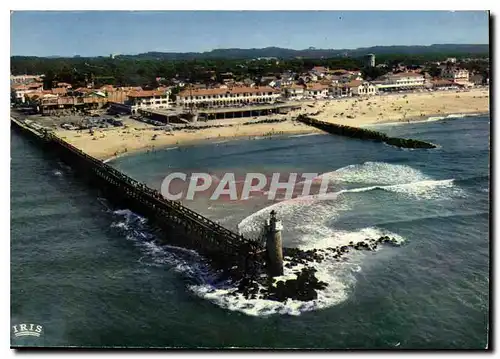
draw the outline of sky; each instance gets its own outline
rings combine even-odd
[[[259,48],[273,46],[294,49],[305,49],[311,47],[327,49],[349,49],[382,45],[424,45],[454,43],[459,44],[489,44],[489,14],[485,11],[164,11],[160,12],[142,11],[16,11],[11,14],[11,55],[36,56],[107,56],[111,54],[134,54],[152,51],[171,52],[201,52],[221,48]]]

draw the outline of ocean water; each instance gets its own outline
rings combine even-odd
[[[436,143],[440,148],[429,150],[404,150],[381,144],[323,134],[310,136],[299,135],[257,140],[240,140],[167,149],[119,158],[108,163],[157,189],[167,173],[176,171],[221,172],[316,172],[333,183],[333,192],[326,198],[310,198],[306,201],[288,200],[270,204],[258,196],[247,201],[215,202],[200,197],[185,204],[228,227],[251,237],[257,235],[264,220],[273,208],[284,224],[284,245],[305,248],[323,248],[387,234],[396,238],[403,244],[399,247],[382,247],[375,252],[351,252],[343,262],[325,261],[317,266],[318,276],[329,284],[316,301],[278,303],[262,300],[249,300],[228,295],[233,285],[219,280],[217,275],[196,252],[160,244],[146,220],[123,208],[114,208],[95,190],[81,183],[72,170],[13,132],[11,162],[11,325],[29,322],[43,325],[45,333],[39,338],[11,338],[12,345],[79,346],[189,347],[330,348],[389,349],[486,348],[489,310],[489,117],[477,116],[399,125],[387,125],[377,128],[391,136],[411,137]]]

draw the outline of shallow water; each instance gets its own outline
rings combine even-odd
[[[217,276],[195,252],[157,245],[146,221],[125,209],[117,210],[74,177],[70,169],[43,154],[23,138],[12,133],[11,240],[12,324],[28,321],[44,324],[45,334],[39,339],[13,339],[11,344],[110,346],[154,346],[372,348],[485,348],[488,313],[489,219],[489,117],[477,117],[380,127],[387,135],[416,138],[439,144],[441,148],[430,150],[404,150],[381,144],[327,135],[291,136],[255,141],[243,140],[178,148],[120,158],[108,163],[157,189],[167,173],[175,171],[224,172],[315,172],[331,180],[333,191],[327,198],[283,201],[273,204],[257,196],[248,201],[215,202],[200,198],[184,204],[250,237],[256,237],[271,208],[276,210],[285,227],[283,234],[285,244],[308,248],[328,247],[387,234],[395,237],[404,244],[400,247],[382,247],[374,253],[351,252],[345,262],[326,261],[317,266],[318,276],[329,284],[314,303],[289,302],[284,304],[261,300],[247,300],[227,295],[233,284],[219,281]]]

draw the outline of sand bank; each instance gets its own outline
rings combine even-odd
[[[353,126],[359,126],[395,122],[403,122],[425,120],[431,117],[459,114],[485,113],[489,111],[489,89],[475,89],[468,92],[447,91],[405,94],[397,94],[374,96],[366,98],[352,98],[303,104],[300,109],[281,116],[291,119],[300,114],[307,114],[320,120]],[[243,125],[248,119],[231,120],[232,127],[212,128],[197,130],[184,130],[168,133],[164,131],[155,131],[153,126],[142,124],[125,128],[116,128],[94,131],[94,136],[86,131],[78,132],[58,129],[57,134],[80,149],[100,159],[108,159],[115,156],[138,151],[145,151],[199,142],[209,141],[216,142],[234,138],[247,138],[287,134],[296,134],[317,133],[321,131],[291,120],[278,123],[260,123],[249,125]]]

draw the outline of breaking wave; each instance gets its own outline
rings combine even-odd
[[[327,179],[337,182],[366,183],[388,185],[408,183],[418,181],[431,180],[431,178],[420,171],[406,165],[391,164],[383,162],[371,162],[369,161],[362,164],[355,164],[346,166],[331,172],[327,172],[320,175],[315,179]]]
[[[116,219],[110,226],[116,229],[128,240],[134,243],[140,250],[143,255],[138,261],[146,266],[161,267],[168,266],[185,276],[189,281],[196,283],[211,283],[216,282],[220,273],[211,267],[206,259],[195,251],[171,245],[161,244],[154,233],[154,229],[149,227],[147,219],[138,215],[127,209],[112,211]]]
[[[323,133],[309,133],[305,134],[300,134],[294,135],[290,135],[289,138],[294,138],[307,137],[311,136],[324,135]]]
[[[446,119],[457,118],[474,117],[480,115],[477,113],[460,113],[456,114],[452,114],[445,116],[435,116],[427,118],[425,121],[421,121],[424,122],[432,122]]]
[[[349,230],[335,228],[335,224],[343,212],[352,211],[359,202],[359,198],[363,193],[377,191],[412,197],[419,200],[439,198],[447,190],[461,191],[455,184],[455,179],[436,180],[409,166],[375,162],[346,166],[334,171],[321,174],[318,178],[327,178],[338,184],[359,186],[354,188],[344,188],[325,195],[306,196],[276,203],[261,209],[243,219],[238,226],[239,233],[254,238],[259,235],[264,221],[272,210],[287,223],[283,231],[284,246],[289,246],[288,240],[293,240],[293,246],[305,250],[315,248],[319,249],[347,245],[351,242],[363,241],[367,238],[378,238],[385,235],[395,238],[400,244],[406,239],[398,234],[373,225]],[[337,305],[347,299],[356,282],[356,273],[363,270],[363,263],[367,257],[367,252],[353,251],[341,260],[327,257],[322,263],[311,262],[307,264],[317,270],[316,275],[318,279],[329,284],[325,289],[317,291],[318,295],[317,299],[307,302],[292,300],[280,302],[259,298],[247,299],[236,292],[237,284],[227,280],[221,280],[218,272],[210,268],[204,258],[193,251],[158,244],[150,235],[144,233],[145,219],[125,210],[113,212],[123,220],[113,223],[114,228],[125,231],[127,237],[140,245],[146,255],[140,261],[149,265],[170,265],[189,279],[188,289],[200,297],[206,299],[223,308],[253,316],[267,316],[276,314],[299,315],[304,312],[321,309]],[[288,268],[284,267],[284,276],[276,279],[292,278],[300,267]],[[386,246],[381,246],[375,251],[386,250]],[[285,265],[291,259],[284,257]]]

